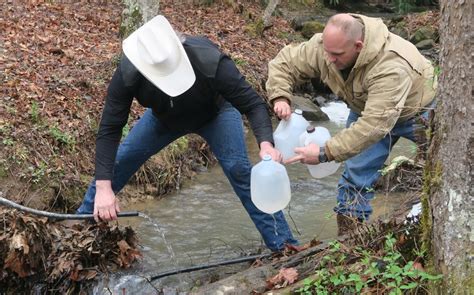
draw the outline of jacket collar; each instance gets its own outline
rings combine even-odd
[[[388,28],[387,27],[380,18],[374,18],[361,15],[357,14],[349,14],[354,17],[359,19],[363,22],[364,26],[364,45],[355,63],[354,68],[362,67],[369,63],[377,56],[384,46],[387,41],[389,34]]]

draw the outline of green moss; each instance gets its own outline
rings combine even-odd
[[[263,35],[264,28],[264,24],[262,19],[259,19],[258,21],[248,24],[244,29],[246,33],[253,37],[259,37]]]
[[[310,39],[314,34],[323,32],[325,25],[317,21],[309,21],[304,23],[302,28],[301,33],[305,38]]]
[[[422,250],[428,253],[432,253],[431,251],[432,247],[431,243],[432,221],[431,209],[430,204],[430,197],[434,191],[438,188],[441,182],[441,177],[442,171],[441,164],[437,161],[433,168],[430,164],[425,165],[424,174],[424,181],[422,194],[421,198],[422,206],[421,225],[422,231],[421,235],[422,237]],[[428,256],[428,260],[432,259]]]
[[[309,8],[320,9],[324,7],[323,1],[321,0],[289,0],[288,3],[289,8],[295,10],[305,9]]]
[[[7,176],[8,174],[8,169],[7,164],[5,160],[0,160],[0,178],[3,178]]]
[[[119,30],[119,34],[121,38],[125,38],[138,28],[143,22],[143,17],[141,12],[138,6],[132,6],[129,10],[122,15],[122,22]]]

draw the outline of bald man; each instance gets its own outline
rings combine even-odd
[[[389,32],[382,20],[355,14],[337,14],[329,19],[322,34],[315,34],[309,41],[284,47],[270,63],[266,88],[275,113],[280,118],[286,120],[291,116],[292,91],[295,85],[313,78],[318,78],[347,103],[350,111],[345,128],[328,141],[324,147],[313,144],[295,149],[296,156],[286,161],[286,163],[301,162],[307,164],[317,164],[328,161],[345,162],[345,168],[338,186],[337,204],[334,210],[337,214],[339,234],[344,234],[353,229],[357,223],[368,219],[372,212],[370,202],[374,195],[373,186],[380,175],[380,171],[393,146],[401,136],[420,144],[426,140],[423,136],[429,109],[433,107],[436,84],[433,68],[430,62],[420,54],[414,45],[398,36]]]

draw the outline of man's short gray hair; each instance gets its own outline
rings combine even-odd
[[[332,25],[339,28],[343,32],[347,35],[346,36],[352,40],[364,40],[364,26],[361,21],[352,16],[348,14],[336,14],[329,18],[327,25]]]

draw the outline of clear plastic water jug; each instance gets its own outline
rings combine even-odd
[[[301,146],[299,140],[300,135],[305,132],[307,126],[309,126],[309,122],[302,116],[302,110],[296,108],[288,120],[281,120],[275,131],[273,135],[275,143],[275,148],[279,150],[283,156],[283,160],[286,160],[294,156],[295,156],[294,149],[297,147]]]
[[[290,181],[285,167],[279,163],[273,161],[270,155],[265,155],[262,161],[254,166],[251,171],[251,199],[252,201],[258,209],[266,213],[271,214],[275,213],[285,208],[288,204],[291,198]]]
[[[319,127],[308,126],[306,130],[300,137],[300,143],[303,147],[311,143],[314,143],[321,147],[321,146],[325,146],[326,141],[331,138],[330,132],[326,128],[317,126]],[[340,163],[336,163],[334,160],[330,162],[322,163],[315,165],[307,165],[309,171],[313,178],[323,178],[330,175],[335,173],[338,169],[340,167]]]

